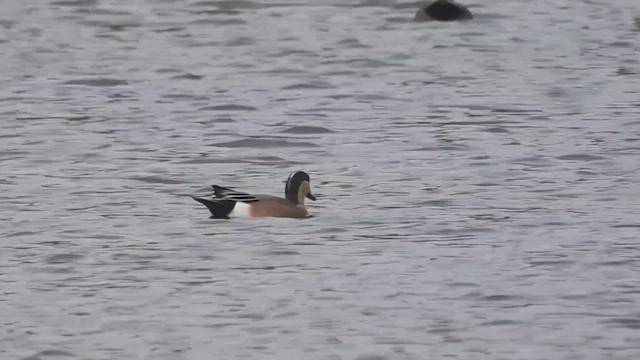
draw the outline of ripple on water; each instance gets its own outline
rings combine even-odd
[[[184,74],[178,75],[172,77],[172,79],[179,80],[200,80],[204,78],[204,76],[200,75],[199,75],[188,73]]]
[[[84,255],[75,254],[69,253],[65,253],[67,254],[58,254],[47,256],[44,261],[47,264],[58,264],[71,263],[76,261],[84,257]]]
[[[283,132],[281,133],[300,134],[320,134],[335,133],[335,131],[323,127],[315,126],[296,126],[288,128],[280,132]]]
[[[293,148],[298,147],[319,147],[316,144],[308,142],[295,142],[283,140],[273,139],[261,139],[254,138],[250,139],[245,139],[227,142],[212,144],[210,146],[218,147],[239,148],[285,148],[289,147]]]
[[[483,326],[503,326],[514,325],[522,323],[522,322],[511,320],[505,319],[501,319],[503,320],[494,320],[486,322],[481,323],[480,325]]]
[[[640,330],[640,318],[636,317],[617,317],[602,321],[601,323],[609,326],[610,327],[614,327],[623,328],[627,329]]]
[[[221,105],[209,106],[198,109],[200,111],[254,111],[259,110],[255,107],[246,105],[228,104],[223,104],[225,105]]]
[[[51,350],[46,350],[40,351],[33,355],[32,355],[22,359],[25,360],[42,360],[44,356],[46,359],[47,357],[59,359],[64,358],[71,358],[71,357],[75,358],[74,354],[66,351],[54,349]]]
[[[420,202],[416,204],[422,207],[449,207],[453,205],[453,201],[448,199],[435,199],[433,200],[428,200]]]
[[[90,79],[76,79],[67,81],[62,84],[69,85],[77,85],[95,87],[111,87],[127,85],[129,83],[125,80],[120,79],[102,78],[94,78]]]
[[[381,355],[376,355],[370,354],[372,355],[366,354],[368,355],[360,355],[355,358],[355,360],[385,360],[389,359],[388,357]]]
[[[131,177],[130,179],[132,180],[139,181],[152,184],[181,184],[182,182],[180,181],[164,178],[156,176],[145,176],[143,177]]]
[[[71,0],[69,1],[55,1],[51,3],[52,5],[61,6],[85,7],[95,6],[98,5],[100,0]]]
[[[245,159],[224,157],[222,158],[203,157],[198,159],[186,160],[178,163],[183,164],[226,164],[243,163],[247,163],[251,161]]]
[[[567,154],[569,155],[565,155],[557,157],[556,159],[562,160],[573,161],[582,161],[587,162],[600,160],[607,159],[604,157],[586,154]]]
[[[507,301],[518,300],[522,300],[522,298],[517,296],[500,294],[496,294],[494,295],[489,295],[481,297],[480,299],[484,301]]]
[[[311,89],[332,89],[336,87],[332,85],[327,83],[321,82],[316,82],[314,83],[299,83],[286,86],[282,87],[283,90],[290,90]]]
[[[0,167],[0,318],[5,325],[0,358],[29,360],[136,358],[140,344],[154,346],[149,358],[245,358],[261,354],[300,359],[415,360],[425,358],[514,358],[526,356],[561,360],[591,358],[636,359],[640,314],[637,310],[638,214],[640,135],[638,58],[633,52],[637,36],[622,17],[632,1],[582,1],[565,9],[530,0],[523,15],[505,6],[466,24],[411,25],[418,3],[413,0],[361,0],[356,4],[331,0],[166,0],[144,1],[50,0],[3,2],[0,23]],[[279,196],[293,159],[310,173],[319,198],[310,220],[212,220],[181,189],[211,195],[211,182],[250,189],[274,182]],[[575,13],[586,12],[590,28]],[[514,57],[514,46],[525,53]]]
[[[619,224],[613,225],[613,228],[640,228],[640,223],[628,223],[624,224]]]
[[[433,146],[427,146],[418,148],[410,149],[408,150],[411,151],[415,151],[419,152],[423,151],[427,152],[444,151],[464,151],[469,149],[469,146],[464,145],[460,145],[448,144],[449,145]]]

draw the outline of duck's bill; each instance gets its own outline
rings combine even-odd
[[[305,196],[309,199],[313,201],[316,201],[316,197],[313,194],[309,193]]]

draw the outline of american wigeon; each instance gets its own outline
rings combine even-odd
[[[420,21],[428,21],[432,20],[441,21],[447,21],[466,20],[473,19],[473,15],[466,7],[451,0],[437,0],[420,8],[415,15],[415,20]]]
[[[211,218],[224,219],[228,219],[234,217],[251,218],[264,217],[276,217],[303,218],[308,216],[308,212],[304,204],[305,198],[316,200],[310,189],[310,179],[308,174],[302,171],[297,171],[289,176],[285,186],[285,199],[269,195],[256,195],[240,192],[227,188],[216,185],[212,185],[214,192],[214,197],[210,199],[195,197],[193,199],[205,205],[210,211],[212,215]]]

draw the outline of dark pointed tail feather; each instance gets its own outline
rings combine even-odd
[[[229,215],[233,209],[235,205],[235,201],[227,200],[218,200],[214,201],[202,198],[192,196],[193,199],[203,204],[208,208],[212,215],[211,218],[222,219],[229,219]]]
[[[232,189],[223,187],[216,185],[211,185],[214,190],[214,194],[215,198],[217,198],[239,202],[252,203],[260,200],[254,195],[242,192],[236,191]]]
[[[214,189],[214,193],[216,197],[222,197],[225,192],[234,192],[234,190],[216,185],[212,185],[210,186]]]

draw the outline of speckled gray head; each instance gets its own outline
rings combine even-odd
[[[451,0],[437,0],[420,8],[415,15],[415,21],[447,21],[468,20],[473,19],[473,15],[466,7]]]

